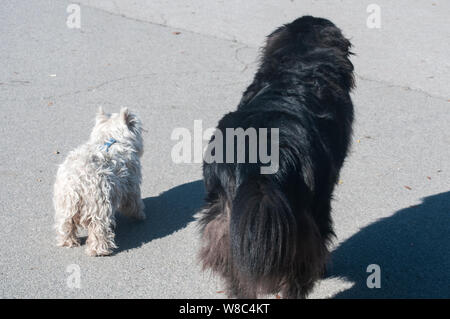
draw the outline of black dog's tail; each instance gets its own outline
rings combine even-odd
[[[232,204],[230,227],[231,250],[234,261],[245,274],[251,279],[260,278],[287,271],[287,267],[292,267],[296,252],[297,223],[287,198],[274,182],[268,177],[259,175],[251,180],[247,180],[239,186]]]

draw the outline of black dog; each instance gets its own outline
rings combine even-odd
[[[203,245],[199,255],[205,269],[209,268],[221,275],[227,281],[227,292],[230,297],[254,298],[261,294],[276,293],[280,291],[285,298],[304,298],[312,289],[316,280],[321,277],[324,271],[328,253],[328,244],[334,235],[330,213],[332,194],[349,147],[353,118],[353,107],[349,93],[354,86],[353,66],[349,59],[351,44],[334,24],[325,19],[305,16],[279,28],[270,35],[263,51],[261,64],[252,84],[248,87],[236,111],[228,114],[220,121],[217,129],[223,133],[224,157],[231,151],[225,147],[231,141],[225,137],[226,128],[279,128],[279,170],[273,174],[261,174],[260,170],[265,164],[260,159],[255,163],[204,162],[203,169],[204,179],[207,192],[206,205],[200,216]],[[233,151],[240,147],[245,150],[245,160],[249,159],[250,145],[245,140],[243,145],[235,141]],[[275,146],[269,135],[265,135],[272,152]]]

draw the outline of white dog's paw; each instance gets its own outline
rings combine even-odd
[[[111,249],[107,249],[97,248],[87,247],[85,250],[86,254],[89,256],[95,257],[96,256],[107,256],[111,254],[112,252],[112,250]]]
[[[88,256],[106,256],[110,255],[113,251],[113,249],[117,247],[113,241],[103,240],[92,240],[91,237],[88,237],[87,244],[85,251]]]
[[[72,237],[68,237],[70,238],[57,238],[57,246],[71,248],[80,246],[80,242],[78,238]]]

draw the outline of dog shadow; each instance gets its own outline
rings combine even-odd
[[[390,217],[382,219],[366,227],[340,245],[332,254],[330,267],[328,271],[329,277],[342,277],[354,283],[351,288],[337,294],[334,298],[450,298],[450,192],[446,192],[424,198],[421,204],[400,210]],[[366,272],[367,267],[372,264],[380,265],[380,288],[368,288],[367,283],[368,278],[374,271]]]
[[[187,226],[190,222],[194,221],[194,215],[202,208],[205,192],[202,180],[196,181],[177,186],[154,197],[148,197],[143,200],[145,205],[146,220],[142,221],[137,221],[119,214],[117,216],[116,242],[119,247],[115,253],[139,247],[153,240],[167,236]]]

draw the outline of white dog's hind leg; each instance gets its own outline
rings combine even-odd
[[[63,247],[76,247],[80,245],[80,242],[76,235],[77,231],[77,229],[75,221],[71,218],[66,218],[66,219],[60,222],[56,225],[57,233],[57,245]]]
[[[55,228],[57,232],[57,236],[56,238],[58,246],[67,247],[75,247],[80,245],[80,241],[77,237],[77,226],[79,223],[79,198],[76,200],[70,200],[74,198],[66,197],[59,197],[55,196],[55,208],[56,212],[55,219]]]
[[[126,197],[123,198],[120,207],[119,211],[126,216],[138,219],[139,220],[144,220],[146,217],[144,210],[145,206],[141,197],[141,193],[139,187],[136,187],[133,192],[128,193]]]
[[[90,219],[87,226],[88,232],[88,237],[86,243],[87,244],[86,253],[91,256],[105,256],[111,254],[113,249],[117,247],[114,241],[114,237],[115,235],[113,229],[115,225],[114,212],[112,206],[106,203],[99,203],[97,207],[93,209],[97,210],[89,213]]]

